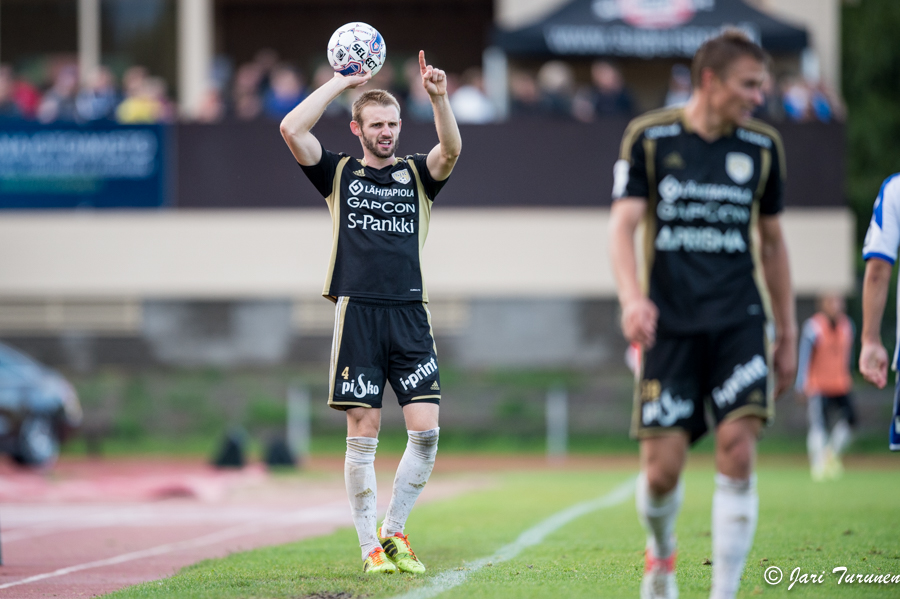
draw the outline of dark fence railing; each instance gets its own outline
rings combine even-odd
[[[612,119],[589,124],[566,121],[540,120],[513,121],[501,124],[461,126],[463,152],[451,180],[437,200],[444,206],[471,207],[593,207],[611,204],[612,173],[627,120]],[[300,170],[280,136],[277,123],[229,125],[184,125],[177,128],[178,165],[177,178],[177,206],[190,208],[323,206],[322,200]],[[844,206],[844,127],[840,125],[810,124],[785,124],[778,126],[784,140],[788,175],[785,201],[788,206]],[[313,131],[327,149],[361,156],[361,148],[346,122],[320,122]],[[404,123],[400,137],[400,153],[427,152],[438,142],[433,124]]]
[[[17,125],[0,127],[0,208],[151,208],[168,207],[194,209],[322,207],[322,199],[306,179],[281,138],[277,122],[265,121],[248,123],[230,122],[212,125],[180,124],[168,127],[80,127]],[[558,120],[527,119],[499,124],[462,126],[463,152],[451,181],[437,199],[442,206],[471,207],[592,207],[609,205],[613,167],[627,120],[611,119],[589,124]],[[841,124],[779,124],[786,148],[788,171],[786,206],[844,206],[845,129]],[[360,146],[345,121],[322,120],[313,131],[328,149],[361,156]],[[404,123],[400,138],[400,153],[428,152],[438,140],[433,124]]]

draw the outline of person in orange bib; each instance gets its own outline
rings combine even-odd
[[[795,388],[799,399],[807,404],[809,429],[807,439],[807,445],[812,477],[817,481],[839,477],[842,471],[840,458],[852,439],[852,430],[857,422],[851,394],[852,380],[850,368],[855,332],[852,320],[845,314],[843,297],[836,294],[825,294],[819,300],[820,310],[804,323],[799,348],[798,374]],[[837,421],[829,432],[828,425],[831,414],[837,414]]]

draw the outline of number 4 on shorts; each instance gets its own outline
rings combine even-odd
[[[341,375],[343,379],[348,380],[349,378],[349,367],[345,367],[341,374]]]

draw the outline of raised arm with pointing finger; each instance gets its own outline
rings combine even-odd
[[[445,72],[425,63],[424,51],[419,52],[419,61],[423,86],[431,98],[439,142],[428,155],[427,162],[428,168],[432,176],[437,180],[444,180],[450,173],[455,165],[461,150],[461,138],[455,118],[451,109],[447,91],[447,78]]]
[[[711,597],[731,599],[738,593],[744,562],[752,544],[757,516],[754,463],[758,433],[773,414],[774,396],[791,382],[796,365],[796,328],[787,253],[779,221],[785,167],[780,137],[774,129],[750,117],[763,101],[762,87],[767,77],[768,55],[741,32],[730,30],[703,43],[692,62],[692,94],[685,107],[653,111],[632,120],[623,137],[619,161],[614,166],[613,202],[610,218],[610,255],[618,289],[624,336],[640,349],[634,398],[632,434],[640,440],[641,468],[636,490],[637,508],[648,537],[641,597],[676,598],[674,525],[683,497],[681,477],[689,446],[709,432],[711,419],[715,426],[716,489],[713,498]],[[636,253],[638,225],[643,225],[643,253]],[[778,383],[770,384],[772,370]]]

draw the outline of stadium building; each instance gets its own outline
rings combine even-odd
[[[460,365],[584,367],[621,363],[625,345],[618,330],[614,284],[606,252],[612,170],[627,115],[581,120],[543,115],[521,119],[511,112],[507,78],[512,72],[535,71],[550,60],[568,64],[576,82],[587,83],[593,59],[606,58],[618,65],[640,111],[661,103],[672,66],[687,62],[705,28],[735,23],[754,33],[774,56],[776,72],[798,74],[836,89],[840,80],[839,0],[694,0],[691,14],[673,14],[664,22],[642,23],[644,15],[624,14],[618,0],[380,0],[369,2],[299,0],[0,0],[0,61],[41,91],[50,89],[53,75],[73,64],[84,74],[103,64],[119,77],[135,64],[164,81],[177,109],[168,122],[142,125],[43,123],[33,119],[3,126],[0,136],[0,285],[0,335],[51,363],[88,370],[99,364],[241,365],[328,361],[333,309],[320,295],[331,245],[331,222],[325,205],[290,157],[274,119],[220,117],[202,123],[210,92],[230,90],[241,65],[274,56],[299,68],[309,86],[333,28],[353,19],[370,22],[383,33],[395,74],[422,44],[433,63],[457,74],[481,66],[495,116],[489,124],[461,124],[465,150],[450,183],[437,200],[425,253],[425,272],[443,356]],[[854,291],[855,222],[844,200],[844,125],[833,122],[776,122],[786,145],[788,176],[784,220],[796,290],[805,307],[823,290]],[[314,131],[329,149],[359,153],[345,118],[324,119]],[[405,118],[400,152],[431,148],[435,141],[433,124]],[[573,9],[589,11],[593,29],[574,31],[565,16]]]

